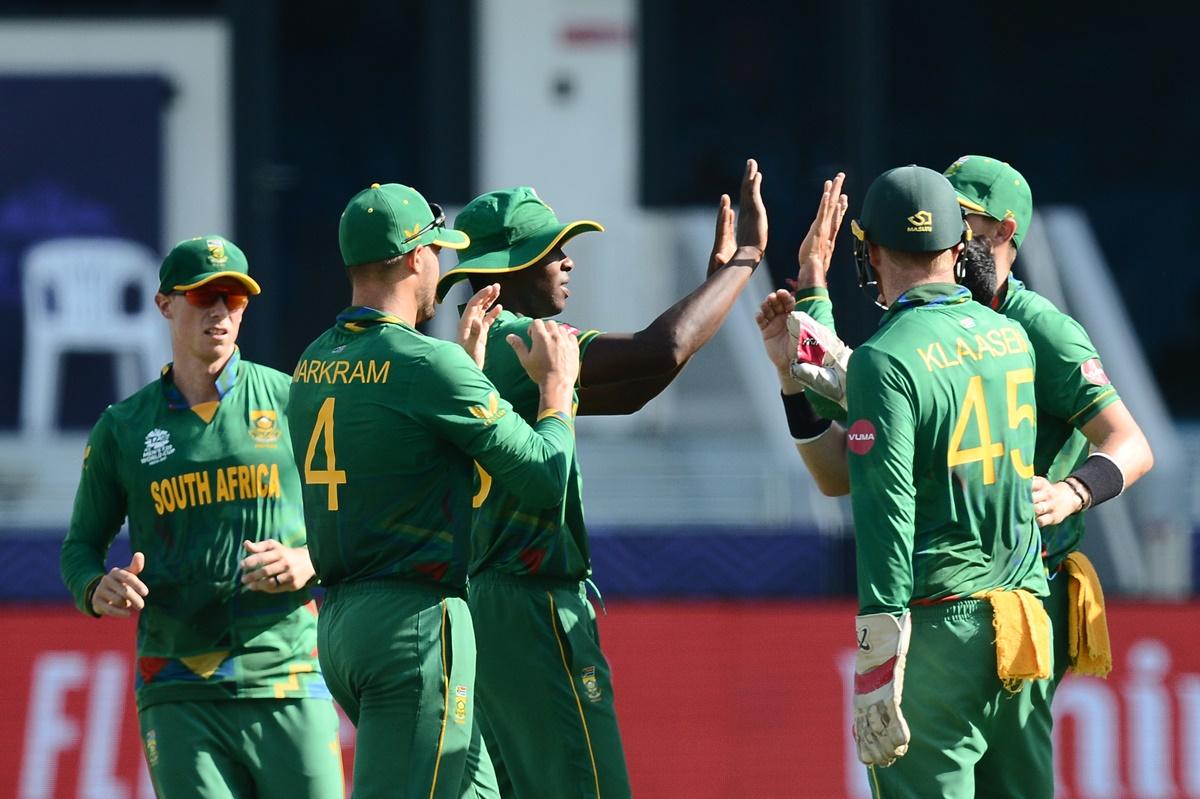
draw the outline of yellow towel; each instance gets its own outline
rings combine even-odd
[[[1103,593],[1098,576],[1091,562],[1083,553],[1077,551],[1069,554],[1063,563],[1065,575],[1068,579],[1069,621],[1067,630],[1070,669],[1077,674],[1106,678],[1112,667],[1112,656]]]
[[[1028,591],[1018,589],[1013,591],[997,590],[985,592],[978,596],[988,600],[993,606],[993,621],[996,637],[997,673],[1007,690],[1013,693],[1020,692],[1022,681],[1050,678],[1052,656],[1049,619],[1040,600]]]

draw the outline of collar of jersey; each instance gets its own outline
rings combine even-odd
[[[345,309],[336,317],[338,324],[352,332],[361,332],[372,326],[384,324],[395,324],[410,327],[405,321],[394,315],[366,306],[353,306]]]
[[[185,410],[191,407],[173,381],[173,362],[163,367],[161,375],[161,387],[168,404],[168,408],[172,410]],[[240,360],[240,349],[236,347],[225,366],[215,380],[215,385],[219,399],[223,399],[235,386]]]
[[[1010,275],[1004,288],[1004,296],[1003,300],[995,310],[1002,313],[1014,296],[1026,288],[1024,282]]]
[[[956,284],[946,283],[930,283],[916,286],[900,295],[889,307],[881,322],[890,319],[896,314],[911,308],[924,307],[933,307],[955,305],[969,301],[971,297],[969,290],[965,287]]]

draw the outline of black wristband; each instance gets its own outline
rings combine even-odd
[[[1083,464],[1069,475],[1087,488],[1091,497],[1090,507],[1096,506],[1121,494],[1125,487],[1125,477],[1119,466],[1108,456],[1099,453],[1090,455]]]
[[[798,443],[814,439],[828,430],[832,422],[819,416],[803,392],[792,394],[785,394],[781,392],[781,397],[786,414],[789,432]]]

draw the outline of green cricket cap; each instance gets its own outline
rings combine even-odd
[[[197,288],[219,278],[232,278],[243,284],[251,295],[258,295],[261,290],[259,284],[249,276],[246,256],[236,244],[221,236],[212,234],[180,241],[165,257],[160,268],[160,292],[184,291]]]
[[[374,184],[359,192],[350,200],[341,216],[339,226],[339,244],[345,266],[353,266],[382,261],[411,251],[421,245],[437,245],[452,249],[462,249],[469,245],[470,239],[460,231],[445,227],[445,218],[439,207],[435,210],[416,189],[396,183]]]
[[[915,165],[893,168],[877,177],[866,193],[860,218],[851,226],[855,236],[892,249],[913,252],[936,252],[950,248],[962,240],[964,233],[963,211],[959,207],[954,189],[945,177],[933,170]]]
[[[1022,175],[1007,163],[993,158],[975,155],[967,155],[956,160],[944,173],[957,193],[959,203],[969,212],[982,214],[997,220],[1014,219],[1017,225],[1013,238],[1014,245],[1018,248],[1031,223],[1033,207],[1031,191],[1028,184]]]
[[[439,303],[451,287],[473,273],[506,273],[521,270],[535,263],[553,249],[580,233],[590,231],[604,232],[604,227],[598,221],[578,220],[566,223],[560,222],[555,213],[537,194],[532,187],[523,186],[490,192],[477,197],[465,206],[455,219],[455,225],[470,236],[470,246],[458,253],[458,265],[441,277],[436,291]]]

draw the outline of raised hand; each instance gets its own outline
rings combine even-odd
[[[755,160],[748,158],[741,186],[738,215],[736,226],[736,244],[738,248],[748,247],[757,249],[759,260],[765,252],[768,240],[768,224],[767,213],[761,195],[762,175]]]
[[[795,299],[789,291],[779,289],[766,296],[756,314],[756,322],[760,330],[768,357],[779,373],[781,379],[789,378],[789,368],[796,355],[796,351],[789,335],[786,321],[796,305]]]
[[[145,605],[144,599],[150,591],[138,576],[145,568],[145,555],[141,552],[135,552],[129,565],[124,568],[114,567],[102,577],[92,595],[91,602],[92,609],[100,616],[129,617],[133,610],[142,610]]]
[[[577,336],[566,326],[547,320],[533,320],[529,328],[532,346],[528,348],[520,337],[512,334],[508,335],[506,339],[532,380],[540,385],[557,380],[573,386],[578,375],[579,363],[579,352]]]
[[[832,180],[826,180],[823,185],[823,191],[816,215],[798,251],[799,271],[796,288],[804,288],[827,285],[826,276],[830,266],[838,232],[848,207],[848,197],[841,192],[845,177],[840,171]]]
[[[491,284],[481,289],[473,295],[467,304],[458,325],[457,338],[458,342],[482,370],[485,362],[487,338],[490,327],[503,309],[497,301],[500,293],[500,284]]]
[[[716,228],[713,247],[706,275],[710,275],[730,262],[736,251],[737,245],[734,233],[734,216],[729,195],[723,194],[720,199],[717,213]]]
[[[243,573],[241,580],[250,590],[271,593],[280,593],[298,590],[306,586],[316,574],[307,547],[287,547],[277,540],[268,539],[261,541],[243,541],[243,547],[250,554],[239,563]]]

